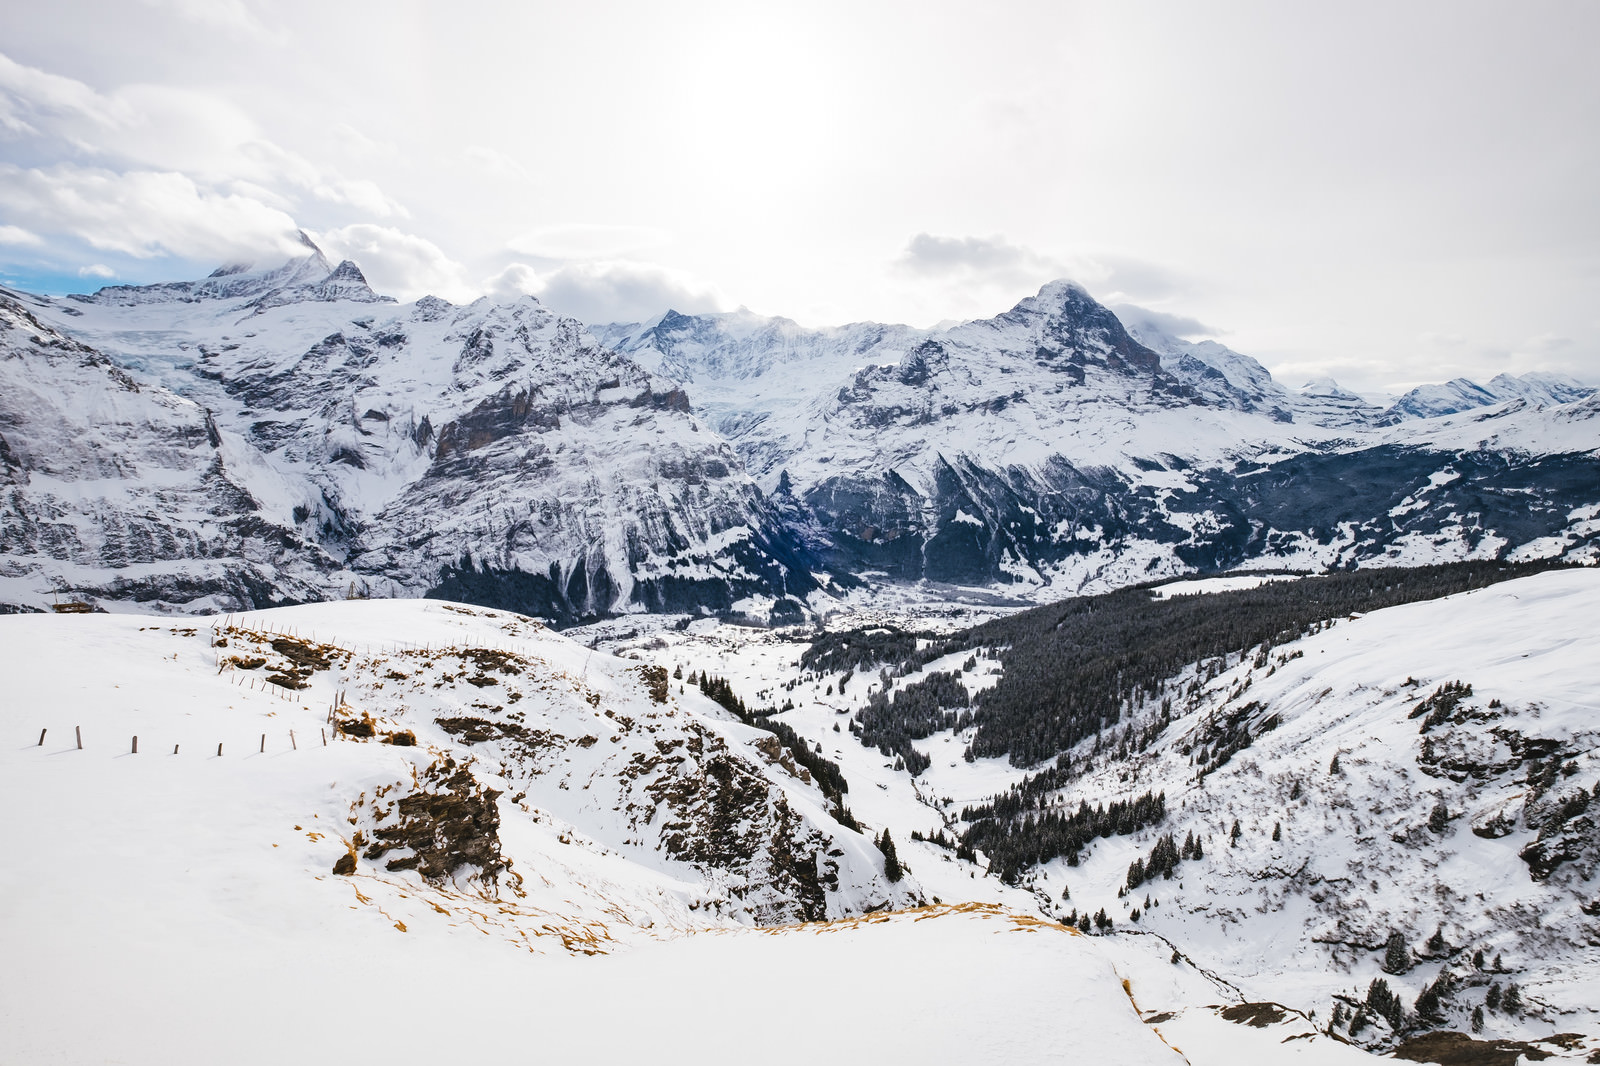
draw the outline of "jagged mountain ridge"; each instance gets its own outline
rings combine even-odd
[[[651,323],[600,327],[598,335],[688,388],[816,554],[836,570],[993,588],[1041,600],[1173,573],[1248,565],[1313,568],[1369,562],[1415,562],[1516,552],[1592,551],[1593,533],[1574,512],[1598,502],[1600,430],[1581,401],[1562,414],[1517,401],[1447,419],[1394,425],[1383,410],[1329,381],[1287,391],[1255,361],[1212,342],[1191,345],[1136,321],[1132,331],[1075,285],[1058,281],[1003,315],[938,331],[864,323],[818,331],[749,314],[667,315]]]
[[[1519,377],[1504,373],[1497,375],[1484,385],[1462,377],[1442,384],[1420,386],[1403,395],[1388,411],[1386,417],[1393,420],[1405,418],[1431,418],[1520,399],[1536,404],[1547,405],[1572,403],[1594,395],[1596,390],[1564,375],[1530,372]]]
[[[274,267],[229,266],[198,282],[108,289],[63,301],[17,297],[39,321],[101,351],[135,378],[197,403],[294,502],[276,521],[311,559],[297,584],[229,603],[253,605],[345,593],[448,596],[573,621],[628,610],[743,612],[759,619],[798,620],[822,587],[937,582],[1041,601],[1171,574],[1248,565],[1308,569],[1365,563],[1594,552],[1597,467],[1593,398],[1546,409],[1524,398],[1447,417],[1383,426],[1382,412],[1332,385],[1290,394],[1248,356],[1132,330],[1075,284],[1056,282],[997,317],[935,331],[865,323],[819,331],[756,315],[666,316],[644,326],[587,329],[527,299],[456,306],[430,296],[403,306],[374,294],[353,262],[332,266],[309,241],[306,254]],[[116,598],[118,579],[56,570],[20,598],[38,606],[56,592]],[[207,590],[177,585],[140,592],[155,606],[201,605]]]
[[[458,307],[431,296],[404,306],[374,295],[353,263],[332,267],[315,251],[268,271],[228,267],[200,283],[114,289],[68,301],[31,300],[29,313],[61,325],[127,367],[129,373],[192,400],[303,496],[284,523],[313,549],[320,577],[281,594],[300,600],[357,591],[394,596],[433,594],[506,605],[564,621],[625,610],[748,610],[758,617],[800,617],[799,599],[816,589],[809,565],[726,443],[701,428],[682,391],[594,341],[579,323],[553,314],[532,299]],[[172,588],[161,599],[176,606],[195,599],[194,590]],[[103,582],[78,582],[74,588],[101,596]]]

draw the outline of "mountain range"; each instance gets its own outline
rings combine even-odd
[[[199,281],[109,288],[61,299],[0,292],[0,366],[7,378],[0,419],[5,501],[0,516],[0,603],[35,610],[59,600],[138,603],[151,610],[204,611],[351,596],[437,596],[532,613],[564,624],[624,612],[711,613],[779,623],[888,590],[940,590],[1034,602],[1173,575],[1248,567],[1297,570],[1480,558],[1596,555],[1600,481],[1600,398],[1576,382],[1534,376],[1418,389],[1385,411],[1330,383],[1289,391],[1252,359],[1212,342],[1191,344],[1135,320],[1130,327],[1074,284],[1056,281],[1000,316],[933,330],[867,323],[817,330],[740,311],[589,328],[525,298],[457,306],[432,296],[402,305],[373,291],[354,262],[330,263],[307,238],[303,254],[271,268],[230,265]]]

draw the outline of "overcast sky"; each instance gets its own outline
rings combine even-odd
[[[1538,3],[945,3],[384,2],[341,0],[0,0],[0,282],[51,293],[202,275],[224,261],[285,255],[298,225],[334,256],[357,259],[377,289],[402,297],[527,292],[591,322],[744,306],[818,326],[869,318],[918,324],[996,314],[1053,277],[1073,277],[1104,301],[1153,308],[1262,361],[1289,386],[1326,373],[1359,390],[1400,390],[1422,381],[1552,369],[1600,384],[1600,3]]]

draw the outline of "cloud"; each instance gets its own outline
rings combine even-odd
[[[352,206],[374,216],[385,218],[393,216],[409,218],[411,214],[406,208],[383,193],[376,183],[365,180],[341,180],[316,185],[312,191],[317,198],[328,202]]]
[[[653,248],[665,243],[670,238],[663,230],[646,227],[615,225],[576,224],[543,228],[513,238],[507,245],[514,251],[541,258],[556,260],[589,260],[612,259]]]
[[[144,171],[122,172],[63,163],[46,169],[0,164],[0,215],[26,218],[36,230],[70,235],[95,248],[143,259],[172,254],[184,258],[220,260],[269,252],[294,253],[296,225],[289,215],[247,197],[205,189],[180,173]]]
[[[1208,325],[1193,317],[1144,308],[1129,304],[1115,304],[1108,307],[1129,330],[1140,333],[1152,332],[1187,341],[1220,335],[1223,331]]]
[[[63,120],[84,121],[103,128],[110,128],[127,123],[132,117],[132,110],[126,104],[103,97],[84,83],[20,64],[0,52],[0,129],[13,135],[39,135]]]
[[[247,112],[218,94],[159,85],[130,85],[104,94],[81,81],[27,67],[0,53],[0,138],[22,142],[11,158],[41,158],[55,163],[23,172],[13,165],[7,176],[29,182],[31,190],[0,190],[0,203],[31,202],[46,209],[41,220],[29,214],[29,227],[45,234],[75,234],[96,246],[139,256],[159,254],[209,254],[211,246],[259,245],[263,223],[293,232],[294,224],[285,220],[307,199],[351,209],[372,218],[407,218],[411,214],[371,180],[347,178],[267,139]],[[140,225],[135,219],[119,219],[106,234],[90,237],[123,202],[136,202],[159,215]],[[236,230],[221,230],[208,242],[170,236],[198,216]],[[42,181],[63,183],[57,193],[37,186]]]
[[[670,309],[685,313],[703,313],[722,309],[727,305],[720,292],[681,273],[651,264],[614,261],[600,261],[566,265],[546,275],[523,263],[513,263],[486,284],[490,296],[533,295],[551,309],[590,324],[644,321]]]
[[[141,0],[146,6],[166,10],[200,25],[228,30],[237,34],[278,40],[280,36],[267,29],[242,0]]]
[[[357,223],[311,235],[331,258],[353,260],[358,264],[375,290],[407,300],[430,294],[456,302],[469,302],[479,295],[477,289],[466,281],[464,267],[450,258],[435,244],[425,238],[389,227],[366,223]]]
[[[498,177],[520,180],[528,180],[530,176],[527,170],[518,162],[496,149],[481,145],[473,145],[468,147],[464,153],[465,157],[475,170]]]
[[[1161,301],[1193,288],[1180,274],[1159,264],[1113,253],[1077,254],[1064,257],[1045,254],[997,235],[985,237],[944,237],[923,232],[913,236],[895,264],[900,270],[919,279],[1006,290],[1015,293],[1040,286],[1047,281],[1064,278],[1082,284],[1104,302]]]
[[[1518,347],[1519,351],[1534,353],[1548,353],[1562,350],[1573,346],[1575,342],[1572,338],[1550,333],[1543,333],[1524,340]]]
[[[83,267],[78,270],[78,276],[86,278],[109,279],[116,277],[116,272],[106,265],[98,263]]]
[[[980,237],[945,237],[922,232],[910,240],[899,261],[901,268],[913,274],[934,277],[975,277],[991,283],[1003,283],[1024,279],[1051,280],[1051,273],[1058,269],[1058,265],[1028,248],[1010,243],[1002,236]]]
[[[0,225],[0,244],[27,246],[41,246],[44,242],[39,236],[23,228],[12,225]]]

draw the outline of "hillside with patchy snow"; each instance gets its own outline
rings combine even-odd
[[[1577,1032],[1566,1044],[1527,1043],[1534,1052],[1581,1058],[1600,1047],[1600,1016],[1587,990],[1600,976],[1600,899],[1594,887],[1600,866],[1600,698],[1593,671],[1600,656],[1600,569],[1581,568],[1542,573],[1454,596],[1338,618],[1304,636],[1193,663],[1075,748],[1043,766],[1013,766],[1003,757],[970,758],[976,723],[914,741],[930,764],[918,774],[856,739],[854,722],[884,681],[875,666],[807,669],[811,634],[761,635],[727,626],[604,636],[607,643],[728,677],[751,702],[790,708],[777,715],[839,762],[853,783],[852,808],[865,820],[897,827],[902,859],[928,892],[943,899],[977,897],[1028,906],[1144,952],[1175,953],[1174,970],[1210,975],[1223,998],[1278,1000],[1346,1039],[1378,1048],[1445,1046],[1451,1032],[1512,1046]],[[1060,763],[1072,770],[1050,787],[1025,790],[1012,818],[1024,849],[1034,824],[1161,793],[1165,812],[999,878],[956,853],[970,825],[962,816]],[[902,674],[884,657],[898,691],[944,671],[974,697],[997,684],[1005,672],[1003,648],[955,652]],[[1220,582],[1186,582],[1159,591],[1167,598],[1215,593]],[[851,634],[893,633],[869,624]]]
[[[742,725],[658,668],[583,648],[528,618],[440,602],[353,601],[182,621],[80,614],[2,618],[0,796],[12,815],[1,828],[0,907],[0,1058],[30,1063],[280,1063],[284,1061],[433,1061],[462,1049],[506,1060],[709,1062],[915,1061],[1145,1064],[1238,1062],[1237,1040],[1204,979],[1175,980],[1146,955],[1119,953],[1058,923],[990,903],[925,904],[914,874],[891,884],[872,841],[829,817],[825,798],[765,732]],[[1256,1061],[1290,1035],[1297,1063],[1353,1063],[1353,1052],[1283,1018],[1262,1033]],[[1188,1057],[1173,1050],[1161,1027],[1181,1009]],[[806,1019],[804,1040],[787,1033],[782,1019]]]

